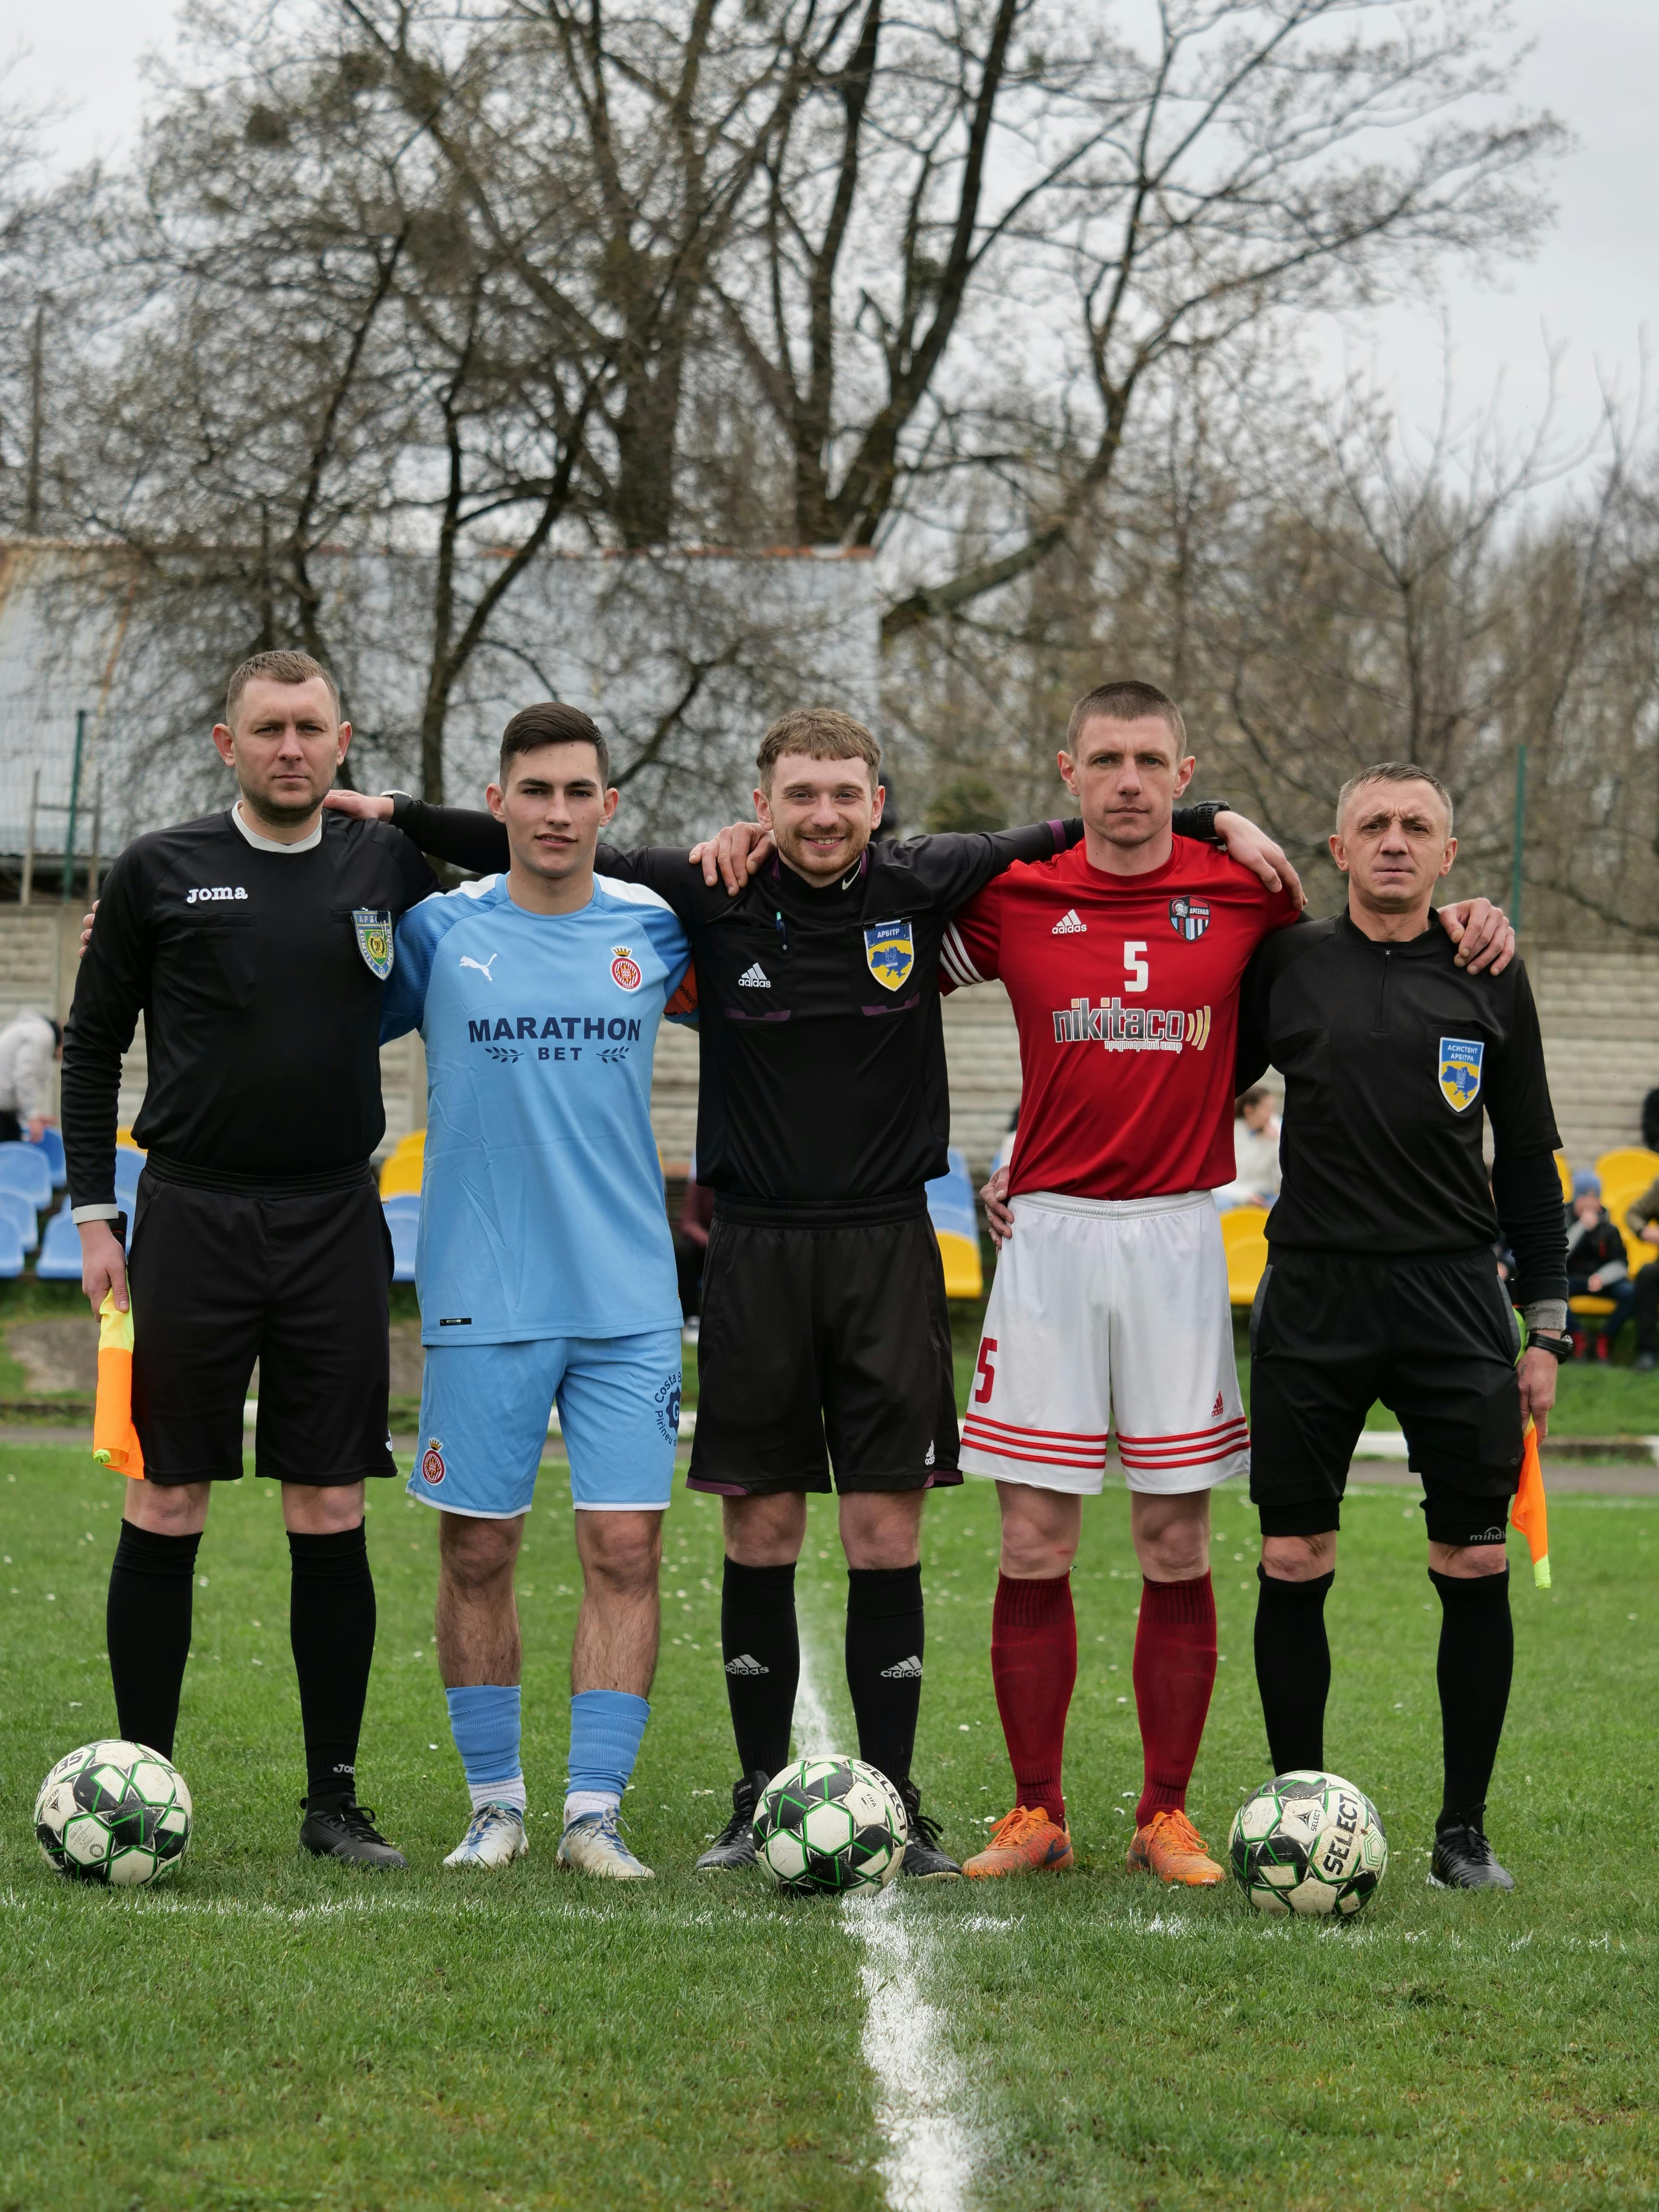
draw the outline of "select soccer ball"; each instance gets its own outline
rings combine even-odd
[[[870,1764],[833,1754],[799,1759],[775,1776],[760,1798],[754,1818],[755,1841],[761,1863],[781,1890],[791,1894],[837,1894],[884,1887],[900,1869],[908,1838],[908,1820],[891,1782]]]
[[[191,1832],[192,1802],[184,1778],[167,1759],[143,1745],[124,1740],[102,1740],[83,1746],[57,1762],[41,1785],[34,1811],[35,1832],[44,1855],[57,1869],[71,1879],[121,1887],[148,1884],[176,1869],[187,1847]]]
[[[1308,1771],[1291,1771],[1265,1784],[1240,1807],[1232,1825],[1228,1850],[1231,1869],[1252,1905],[1263,1912],[1349,1917],[1359,1911],[1376,1889],[1387,1869],[1388,1848],[1379,1816],[1364,1794],[1340,1777]]]

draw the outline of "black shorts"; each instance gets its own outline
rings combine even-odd
[[[1429,1539],[1450,1545],[1501,1541],[1522,1461],[1522,1427],[1516,1365],[1520,1331],[1488,1250],[1421,1260],[1370,1259],[1277,1248],[1260,1285],[1251,1317],[1251,1492],[1266,1535],[1313,1534],[1336,1529],[1352,1455],[1370,1405],[1378,1400],[1397,1416],[1407,1441],[1409,1466],[1422,1477]]]
[[[284,1195],[201,1188],[149,1164],[140,1179],[129,1267],[134,1321],[133,1413],[149,1480],[162,1484],[239,1480],[243,1471],[244,1407],[256,1358],[261,1373],[254,1458],[258,1475],[318,1486],[340,1486],[396,1472],[387,1432],[388,1295],[393,1258],[377,1190],[367,1168],[332,1188]]]
[[[699,1391],[689,1486],[732,1496],[830,1489],[830,1462],[838,1491],[900,1492],[961,1482],[950,1325],[939,1244],[920,1193],[809,1221],[718,1200],[707,1252],[698,1348]]]

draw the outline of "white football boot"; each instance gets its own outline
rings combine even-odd
[[[461,1844],[442,1862],[446,1867],[503,1867],[528,1854],[528,1844],[523,1814],[518,1808],[496,1803],[487,1803],[475,1808]]]
[[[579,1871],[611,1879],[629,1881],[654,1878],[653,1871],[639,1861],[618,1834],[617,1808],[583,1814],[572,1820],[563,1832],[557,1850],[558,1860]]]

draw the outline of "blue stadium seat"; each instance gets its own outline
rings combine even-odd
[[[39,1243],[39,1230],[35,1210],[29,1200],[18,1191],[0,1188],[0,1237],[15,1228],[26,1254],[36,1251]]]
[[[974,1298],[982,1294],[982,1271],[974,1189],[964,1157],[957,1148],[949,1148],[947,1174],[925,1185],[929,1217],[939,1241],[948,1297]]]
[[[52,1195],[52,1173],[42,1149],[21,1143],[0,1143],[0,1188],[20,1193],[40,1212],[50,1206]]]
[[[138,1180],[144,1164],[146,1154],[132,1147],[118,1145],[115,1155],[115,1194],[118,1201],[130,1212],[136,1196]]]
[[[50,1169],[54,1188],[60,1189],[65,1187],[67,1180],[66,1163],[62,1135],[55,1126],[49,1125],[45,1127],[38,1149],[46,1156]]]
[[[383,1209],[389,1223],[398,1218],[405,1218],[418,1221],[421,1207],[421,1199],[418,1192],[396,1193],[382,1200]]]
[[[38,1279],[45,1280],[80,1280],[82,1273],[82,1250],[79,1237],[67,1205],[48,1220],[35,1272]]]
[[[15,1279],[24,1273],[24,1255],[21,1241],[14,1226],[0,1222],[0,1279]]]
[[[414,1282],[418,1218],[404,1214],[389,1216],[388,1223],[392,1242],[394,1257],[393,1282]]]

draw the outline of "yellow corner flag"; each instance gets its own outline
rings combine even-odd
[[[112,1293],[106,1293],[100,1308],[97,1392],[94,1408],[93,1455],[96,1462],[131,1478],[143,1480],[144,1473],[142,1452],[131,1417],[132,1363],[134,1338],[132,1312],[116,1310]]]
[[[1533,1563],[1536,1587],[1547,1589],[1551,1587],[1547,1504],[1535,1425],[1529,1418],[1526,1428],[1520,1484],[1510,1516],[1513,1525],[1527,1540]]]

